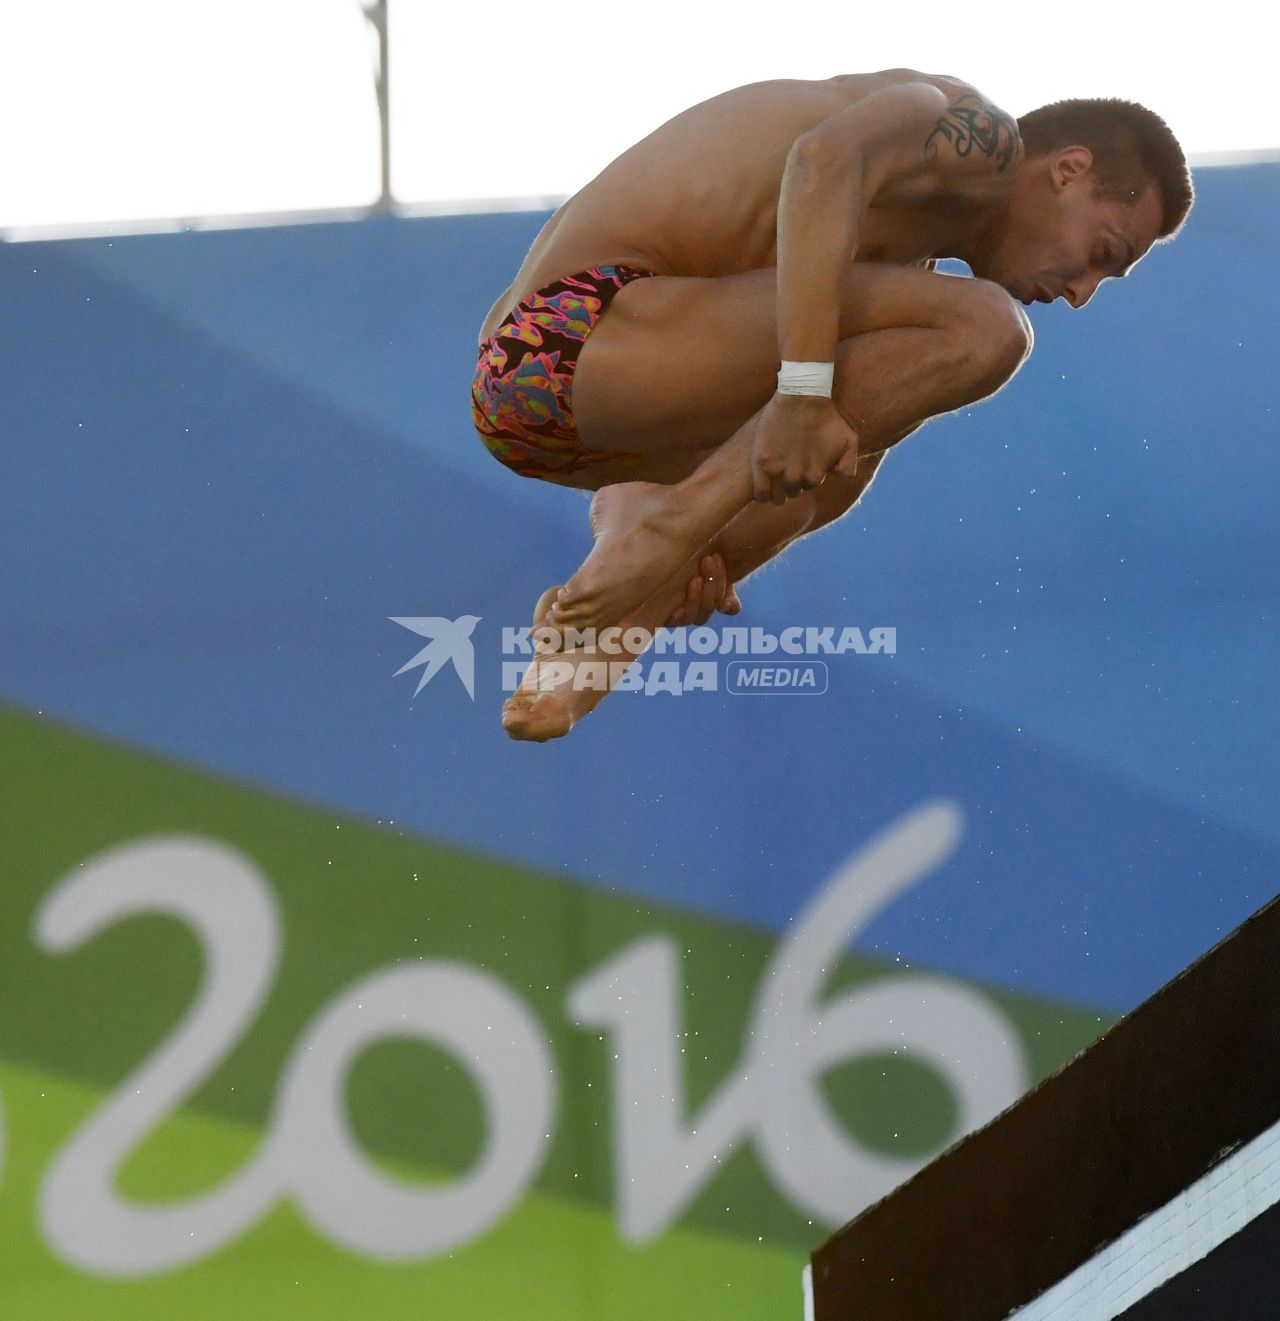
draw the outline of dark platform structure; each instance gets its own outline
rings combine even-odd
[[[853,1220],[817,1249],[805,1274],[806,1314],[810,1321],[1091,1321],[1276,1321],[1280,1316],[1280,904],[1278,897],[993,1122],[962,1140],[890,1195]]]

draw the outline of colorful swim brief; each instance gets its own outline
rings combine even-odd
[[[522,476],[556,478],[602,461],[640,458],[629,452],[585,449],[581,443],[573,420],[571,400],[573,378],[580,348],[619,290],[631,281],[654,273],[623,266],[608,266],[589,270],[553,283],[519,303],[491,337],[480,344],[478,366],[472,389],[472,417],[481,439],[498,460]]]

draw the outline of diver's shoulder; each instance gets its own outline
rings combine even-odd
[[[899,67],[870,72],[838,74],[824,81],[855,96],[897,85],[922,83],[935,87],[954,102],[971,96],[990,105],[995,103],[970,80],[951,74],[944,74],[905,67]]]

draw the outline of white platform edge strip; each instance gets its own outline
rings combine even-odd
[[[1275,1125],[1222,1161],[1167,1204],[1143,1218],[1119,1238],[1030,1303],[1009,1314],[1009,1321],[1108,1321],[1202,1258],[1280,1200],[1280,1124]]]
[[[802,1275],[802,1285],[804,1301],[804,1321],[815,1321],[812,1279],[812,1264],[805,1264]]]

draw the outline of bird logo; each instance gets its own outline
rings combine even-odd
[[[480,617],[468,614],[452,620],[441,617],[388,617],[390,620],[429,640],[428,644],[396,672],[395,678],[421,664],[423,671],[414,694],[415,698],[443,666],[451,661],[469,696],[474,700],[474,651],[471,635]]]

